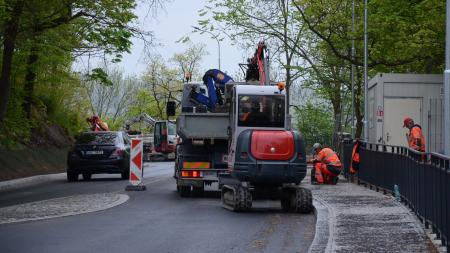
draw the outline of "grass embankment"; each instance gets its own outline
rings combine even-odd
[[[64,172],[66,168],[66,159],[68,150],[73,141],[67,130],[60,126],[55,124],[43,125],[38,130],[36,129],[30,132],[30,139],[21,143],[17,143],[12,147],[4,147],[0,148],[0,181],[13,179],[31,176],[55,173]]]
[[[0,150],[0,166],[1,170],[0,177],[0,181],[13,179],[37,175],[65,172],[66,166],[67,148],[48,147],[36,148],[25,147],[21,149],[12,151],[8,150]]]

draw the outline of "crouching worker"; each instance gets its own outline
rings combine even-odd
[[[328,148],[322,148],[321,143],[315,143],[313,146],[313,155],[314,159],[311,161],[314,165],[312,172],[312,176],[313,182],[311,183],[324,184],[336,184],[338,181],[338,177],[342,170],[342,165],[336,153],[332,149]]]

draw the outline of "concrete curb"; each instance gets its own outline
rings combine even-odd
[[[10,190],[17,189],[23,187],[31,186],[42,183],[52,181],[58,180],[62,180],[66,178],[66,173],[59,173],[55,174],[39,175],[29,177],[10,180],[0,182],[0,192]]]
[[[314,214],[316,217],[316,229],[313,241],[308,251],[310,253],[314,253],[329,252],[333,241],[333,233],[331,233],[330,224],[335,222],[330,222],[330,219],[332,219],[330,212],[332,209],[330,208],[324,203],[319,199],[314,197],[313,202],[314,208]]]
[[[77,215],[105,210],[122,204],[129,200],[129,196],[125,194],[109,193],[105,193],[103,194],[90,194],[76,195],[33,202],[0,208],[0,224],[7,224],[20,222],[41,220],[55,218]]]

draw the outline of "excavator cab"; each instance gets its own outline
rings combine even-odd
[[[176,127],[174,123],[167,120],[163,121],[159,121],[155,122],[154,129],[154,148],[156,152],[159,152],[165,154],[173,154],[175,150],[176,140]]]

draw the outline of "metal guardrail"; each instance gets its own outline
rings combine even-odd
[[[367,185],[375,190],[393,193],[399,193],[401,201],[410,208],[419,218],[424,224],[426,228],[431,228],[450,253],[450,157],[445,156],[437,153],[422,153],[405,147],[368,143],[363,143],[360,152],[360,165],[358,175],[358,183]],[[343,154],[344,174],[345,177],[345,165],[349,166],[351,158],[352,145],[353,141],[344,140],[342,154]]]

